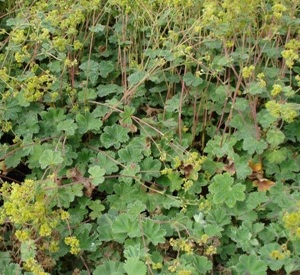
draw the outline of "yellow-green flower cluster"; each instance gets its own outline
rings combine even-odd
[[[191,254],[193,253],[193,249],[194,245],[192,241],[188,240],[182,238],[176,239],[171,238],[169,242],[173,249],[177,251],[181,251],[187,253],[187,254]]]
[[[294,109],[294,105],[290,103],[284,103],[282,104],[277,102],[273,100],[266,102],[266,108],[270,113],[273,117],[277,118],[281,118],[285,121],[289,123],[293,122],[294,120],[298,115],[297,111]]]
[[[154,270],[161,269],[163,267],[162,263],[156,263],[152,262],[151,265],[153,270],[154,268]]]
[[[204,199],[200,200],[199,207],[200,210],[202,210],[206,211],[211,210],[211,202],[208,200],[206,199],[202,200]]]
[[[193,186],[194,182],[193,181],[188,179],[184,179],[183,182],[184,182],[183,187],[184,190],[187,191]]]
[[[175,273],[180,264],[179,260],[177,259],[175,259],[172,264],[168,267],[168,270],[173,273]]]
[[[279,18],[281,18],[284,12],[287,11],[286,5],[285,7],[283,4],[275,3],[277,4],[275,4],[272,6],[273,16],[278,19]]]
[[[49,273],[44,272],[44,270],[40,264],[33,258],[28,258],[30,259],[27,259],[24,265],[24,268],[28,271],[32,272],[35,275],[48,275]]]
[[[10,33],[11,39],[15,44],[22,44],[26,42],[26,37],[25,30],[23,29],[17,29],[15,30]]]
[[[282,56],[285,60],[287,67],[292,68],[295,62],[295,61],[299,60],[299,55],[300,43],[299,41],[295,39],[291,39],[290,41],[285,44],[285,50],[282,51]]]
[[[192,271],[190,271],[185,269],[181,269],[183,270],[179,270],[177,274],[180,275],[192,275],[193,274]]]
[[[80,251],[80,245],[79,241],[76,237],[72,236],[68,237],[66,237],[64,241],[65,243],[66,244],[70,246],[71,247],[70,249],[70,253],[75,255],[79,253]]]
[[[281,105],[281,115],[282,119],[288,123],[289,123],[293,122],[298,115],[297,111],[293,109],[294,104],[286,103]]]
[[[5,216],[12,222],[17,225],[21,225],[21,226],[25,224],[30,225],[43,237],[50,236],[53,230],[57,225],[59,221],[59,216],[57,211],[53,211],[48,208],[44,197],[45,195],[41,190],[39,194],[35,193],[36,186],[36,182],[32,180],[25,180],[21,185],[14,183],[11,184],[5,183],[1,189],[1,191],[5,200],[3,205]],[[29,236],[27,231],[20,230],[16,232],[17,238],[21,240],[23,239],[27,239]]]
[[[2,121],[2,123],[1,128],[4,133],[6,133],[12,130],[12,123],[9,121]]]
[[[250,75],[251,77],[255,69],[255,67],[256,66],[252,65],[248,67],[244,67],[242,70],[242,76],[246,79],[250,77]]]
[[[217,248],[215,246],[211,245],[209,246],[205,249],[205,250],[204,254],[208,256],[211,256],[217,253]]]
[[[197,243],[198,245],[203,247],[204,249],[204,254],[208,256],[211,256],[217,254],[217,249],[216,245],[213,244],[213,240],[206,234],[203,234],[200,239],[197,239]]]
[[[197,242],[200,246],[201,245],[207,244],[210,238],[209,237],[207,234],[203,234],[200,239],[197,240]]]
[[[15,59],[17,63],[20,63],[18,64],[28,61],[31,55],[30,54],[27,49],[27,46],[23,46],[25,47],[22,47],[21,51],[16,52],[14,56]]]
[[[274,84],[272,89],[271,91],[271,95],[274,97],[281,93],[283,87],[282,86],[278,84]]]
[[[39,76],[34,76],[30,77],[25,81],[24,94],[25,99],[29,102],[33,102],[41,100],[45,92],[50,90],[51,86],[52,85],[55,78],[51,75],[49,71],[46,71],[45,73]]]
[[[43,241],[36,248],[40,250],[47,250],[50,252],[55,252],[59,250],[57,239],[54,231],[60,221],[66,220],[70,217],[69,213],[63,210],[52,210],[47,203],[49,199],[44,191],[42,183],[27,179],[22,184],[10,183],[4,183],[0,189],[4,202],[3,207],[1,208],[1,222],[9,221],[17,228],[15,236],[21,243],[41,237]],[[39,272],[44,272],[39,270],[39,266],[36,261],[32,259],[32,261],[27,261],[25,265],[27,269],[35,274],[44,274]],[[73,251],[77,251],[74,243],[73,245]]]
[[[288,50],[281,51],[283,52],[281,53],[283,58],[285,59],[287,67],[292,68],[294,64],[295,60],[299,59],[299,57],[298,53],[297,53],[293,50],[292,49],[288,49]]]
[[[172,168],[164,168],[161,172],[162,175],[169,175],[178,170],[179,170],[181,175],[185,177],[184,182],[185,182],[187,187],[189,186],[189,189],[192,185],[192,182],[190,181],[194,181],[198,179],[198,173],[201,168],[202,163],[204,162],[205,158],[204,156],[198,156],[200,155],[196,152],[190,152],[192,153],[188,153],[182,160],[179,156],[175,156],[172,163]]]
[[[24,242],[30,239],[31,237],[31,235],[28,229],[23,229],[25,230],[16,230],[15,235],[17,239],[21,242]]]
[[[283,217],[283,221],[286,229],[288,229],[291,235],[292,236],[298,239],[300,239],[300,210],[297,211],[289,213],[285,213]]]
[[[291,253],[286,244],[282,244],[280,248],[275,250],[271,251],[269,257],[270,255],[270,258],[277,260],[282,260],[286,258],[290,257]]]
[[[8,82],[9,78],[9,76],[7,72],[7,67],[2,67],[4,68],[0,69],[0,79],[5,82]]]
[[[258,81],[261,88],[262,88],[266,87],[265,74],[263,73],[259,73],[257,76]]]

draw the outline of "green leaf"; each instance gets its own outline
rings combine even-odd
[[[252,235],[249,230],[249,229],[243,225],[238,227],[232,226],[230,229],[228,233],[228,235],[235,243],[236,247],[241,248],[245,251],[247,251],[251,249],[251,241]]]
[[[63,188],[59,188],[57,194],[57,205],[62,207],[66,208],[70,207],[70,203],[74,201],[76,196],[80,198],[83,194],[82,189],[83,189],[83,185],[81,184],[74,184],[76,185],[68,186]]]
[[[206,221],[209,223],[214,224],[221,226],[223,226],[231,223],[231,219],[227,212],[223,209],[218,209],[210,211],[206,217]]]
[[[267,265],[255,255],[243,255],[239,257],[239,262],[237,265],[237,271],[240,273],[238,274],[260,275],[267,274],[266,269],[267,271]]]
[[[277,121],[277,118],[276,118],[270,114],[270,112],[265,109],[263,109],[257,114],[257,118],[259,122],[262,126],[265,129],[269,127]]]
[[[108,242],[113,240],[113,236],[111,226],[112,228],[112,223],[113,223],[110,215],[108,214],[103,214],[97,219],[97,223],[99,226],[97,227],[98,237],[99,240]]]
[[[242,112],[247,111],[249,108],[249,101],[245,98],[243,98],[237,97],[235,102],[233,106],[234,109],[237,110],[241,111]]]
[[[97,93],[99,97],[106,97],[108,95],[112,94],[116,96],[123,93],[124,89],[122,86],[119,86],[115,84],[108,84],[104,85],[99,85],[97,88]]]
[[[273,147],[277,147],[280,144],[284,142],[285,136],[283,132],[276,128],[272,129],[270,129],[268,130],[266,139],[269,144]]]
[[[167,179],[168,177],[170,190],[172,192],[176,190],[180,190],[183,183],[183,179],[181,177],[179,172],[175,171],[174,171],[169,174],[168,173]]]
[[[221,232],[224,231],[224,228],[220,226],[211,224],[207,224],[204,228],[205,235],[206,234],[210,236],[210,237],[214,237],[216,236],[220,237],[222,236]]]
[[[73,119],[69,119],[62,121],[58,123],[57,128],[58,131],[64,131],[67,136],[71,136],[75,134],[75,130],[77,129],[77,125],[75,123]]]
[[[2,269],[0,264],[0,267],[2,271],[1,275],[7,275],[18,274],[22,274],[22,273],[20,265],[12,263],[11,263],[7,265],[5,265]]]
[[[287,158],[289,152],[287,148],[284,147],[279,149],[268,150],[266,153],[266,159],[271,163],[279,164],[285,161]]]
[[[237,141],[236,137],[231,136],[230,138],[229,136],[223,139],[221,136],[215,136],[214,138],[209,140],[207,143],[205,148],[204,151],[205,152],[212,156],[222,157],[225,155],[226,155],[231,158],[233,158],[234,154],[233,146],[237,143]]]
[[[146,205],[139,200],[138,200],[133,203],[128,204],[127,211],[128,214],[132,216],[138,217],[140,214],[141,213],[147,209]]]
[[[22,161],[22,157],[26,155],[26,152],[24,150],[20,149],[15,151],[13,152],[15,153],[7,155],[4,160],[7,168],[14,168],[18,166],[21,162]]]
[[[92,180],[93,185],[99,185],[99,184],[104,182],[105,178],[104,177],[105,173],[105,169],[104,169],[99,166],[98,166],[94,165],[96,166],[91,166],[88,170],[90,177]]]
[[[106,261],[101,265],[97,266],[93,273],[93,275],[102,275],[106,274],[113,275],[121,275],[125,274],[124,268],[123,267],[123,263],[122,263],[119,261]]]
[[[133,86],[145,80],[145,78],[147,74],[145,71],[140,71],[136,72],[132,74],[128,77],[128,81],[131,87],[132,86]]]
[[[262,154],[264,151],[268,146],[267,141],[266,143],[263,139],[259,140],[258,140],[254,137],[249,136],[245,138],[243,142],[243,149],[248,152],[249,155],[253,155],[256,151],[257,154]]]
[[[82,63],[79,67],[84,73],[84,75],[87,79],[88,78],[92,85],[96,84],[97,80],[98,80],[100,67],[99,63],[94,61],[95,60],[89,60],[87,61]]]
[[[119,161],[123,163],[129,163],[133,162],[136,163],[140,162],[143,157],[141,149],[136,148],[133,146],[127,145],[124,149],[120,149],[118,153],[120,158]]]
[[[265,88],[261,86],[262,85],[258,82],[252,82],[250,85],[249,89],[249,93],[252,95],[255,95],[263,93],[265,90]]]
[[[42,118],[42,120],[41,127],[48,133],[50,132],[52,135],[55,134],[55,130],[57,129],[57,126],[60,122],[65,120],[66,119],[66,115],[64,114],[64,110],[61,108],[53,109],[55,108],[50,108],[46,111],[42,111],[40,114]]]
[[[129,184],[131,184],[133,180],[137,175],[137,174],[140,170],[140,166],[135,163],[129,163],[120,173],[121,177],[118,179],[122,182]]]
[[[127,274],[128,275],[145,275],[147,271],[147,268],[144,262],[140,261],[138,257],[133,257],[128,259],[127,259],[124,264],[124,268]]]
[[[89,29],[91,32],[100,33],[98,32],[103,32],[105,29],[105,25],[99,24],[99,23],[94,26],[89,27]]]
[[[126,106],[125,105],[124,110],[122,113],[120,113],[121,120],[122,118],[122,123],[131,124],[132,122],[132,117],[136,111],[136,109],[132,107]]]
[[[166,235],[166,231],[163,229],[161,229],[160,225],[157,223],[156,223],[150,219],[146,219],[143,223],[143,232],[149,242],[151,242],[155,245],[156,245],[160,243],[164,243],[165,241],[165,240],[164,236]]]
[[[195,255],[193,258],[193,266],[195,267],[199,274],[208,274],[206,273],[212,270],[212,261],[210,261],[204,256]]]
[[[264,192],[253,192],[251,193],[250,193],[247,199],[246,204],[248,209],[250,210],[254,209],[260,205],[260,204],[265,203],[268,199],[268,198]]]
[[[272,66],[273,67],[268,67],[264,68],[264,74],[269,78],[277,78],[280,73],[280,69]],[[274,50],[276,50],[275,48]]]
[[[129,140],[129,136],[128,135],[129,129],[124,128],[121,126],[117,124],[115,124],[111,126],[106,126],[103,131],[105,132],[101,135],[100,139],[103,144],[104,147],[107,148],[113,146],[117,149],[119,149],[121,144]]]
[[[58,151],[54,152],[53,150],[48,149],[43,152],[43,153],[40,157],[39,162],[41,166],[42,169],[44,169],[48,166],[53,166],[61,164],[63,162],[63,158],[61,154],[62,153]]]
[[[252,174],[252,170],[249,166],[248,160],[249,162],[249,156],[247,156],[239,157],[236,153],[234,156],[234,166],[236,171],[237,177],[237,179],[241,179],[242,180],[246,179],[246,177]]]
[[[76,121],[78,125],[78,132],[81,134],[83,134],[89,131],[98,132],[100,131],[101,127],[103,124],[101,119],[96,117],[94,117],[94,115],[88,112],[87,112],[83,114],[77,114],[76,117]]]
[[[190,72],[186,73],[183,77],[183,80],[187,86],[191,86],[195,87],[198,86],[203,83],[203,79],[199,77],[195,76]]]
[[[213,201],[217,204],[225,203],[227,206],[232,208],[236,203],[236,201],[241,201],[245,200],[245,194],[244,192],[246,188],[245,185],[239,184],[241,183],[235,184],[233,184],[234,180],[230,175],[229,173],[226,173],[217,175],[213,178],[213,182],[209,187],[209,191],[212,193],[213,197]]]
[[[103,211],[105,210],[105,206],[103,204],[102,205],[100,200],[94,200],[96,201],[91,201],[88,207],[93,211],[88,215],[92,218],[90,219],[95,219],[100,217],[101,216]]]
[[[295,142],[300,140],[300,120],[295,120],[294,122],[290,123],[284,127],[285,132],[287,139],[288,139]]]
[[[142,161],[141,166],[142,179],[143,179],[146,181],[151,181],[153,177],[157,177],[156,178],[160,176],[161,162],[158,160],[152,158],[154,157],[147,157]]]
[[[85,88],[80,91],[79,91],[77,95],[78,95],[78,101],[81,103],[86,104],[88,100],[93,100],[97,98],[97,94],[95,90],[96,89],[91,89]]]
[[[181,103],[180,98],[180,94],[176,94],[170,99],[168,99],[165,105],[165,110],[169,112],[178,112],[178,108],[179,109]]]
[[[35,258],[36,254],[36,246],[34,242],[34,240],[26,240],[28,241],[23,241],[21,244],[21,257],[22,261],[25,261],[31,258]]]
[[[10,252],[8,251],[2,252],[4,251],[0,252],[0,266],[1,270],[5,269],[3,268],[7,266],[11,263],[12,258],[11,260]]]
[[[134,257],[138,258],[140,259],[146,255],[146,252],[144,248],[141,248],[141,244],[139,243],[134,244],[136,245],[130,245],[126,246],[126,248],[123,253],[124,257],[127,259]]]
[[[138,221],[137,221],[136,217],[131,217],[130,215],[126,214],[120,214],[113,223],[112,225],[112,229],[113,237],[117,242],[123,243],[128,236],[130,238],[141,237],[141,232]]]
[[[73,234],[77,237],[80,243],[80,248],[85,251],[94,252],[98,250],[99,245],[101,245],[101,241],[98,240],[97,235],[95,235],[93,229],[94,229],[91,223],[80,223],[78,227],[75,229]]]
[[[39,132],[40,130],[38,118],[38,116],[36,112],[29,111],[29,112],[23,115],[23,119],[19,122],[19,124],[15,130],[16,131],[14,131],[16,135],[25,137],[27,136],[31,138],[32,138],[33,134],[35,134]]]
[[[114,65],[112,61],[101,61],[99,65],[100,75],[104,78],[105,78],[109,75],[108,74],[114,71]]]
[[[119,169],[119,168],[115,159],[115,153],[111,151],[108,151],[98,153],[96,160],[95,158],[95,163],[96,163],[102,167],[106,172],[107,175],[109,175],[118,171]]]

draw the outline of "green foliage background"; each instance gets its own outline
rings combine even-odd
[[[267,274],[279,272],[290,274],[300,270],[300,248],[299,137],[300,133],[299,112],[300,63],[299,0],[195,0],[121,0],[20,1],[3,1],[0,11],[0,120],[1,199],[0,218],[1,225],[0,268],[4,274],[124,274],[132,275],[153,274]],[[15,175],[21,170],[23,175]]]

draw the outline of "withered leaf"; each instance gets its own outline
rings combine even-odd
[[[258,190],[259,191],[263,192],[269,190],[270,190],[271,187],[275,185],[275,182],[272,181],[265,178],[261,178],[263,179],[258,179],[254,181],[253,182],[254,185],[257,186]]]

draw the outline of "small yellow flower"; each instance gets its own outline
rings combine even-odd
[[[274,97],[278,95],[282,90],[282,86],[278,84],[274,84],[273,87],[272,92],[271,90],[271,95]]]
[[[67,211],[61,210],[60,211],[61,220],[66,220],[70,218],[70,215]]]
[[[252,74],[254,72],[255,68],[252,64],[251,66],[243,68],[242,71],[242,75],[245,79],[249,78]]]
[[[207,256],[211,256],[217,253],[217,248],[215,246],[211,245],[207,247],[205,251],[205,253]]]
[[[65,241],[65,244],[69,245],[71,247],[70,252],[70,253],[75,255],[79,253],[80,251],[80,245],[79,241],[76,237],[72,236],[70,237],[66,237],[64,241]]]
[[[273,250],[272,252],[271,250],[270,257],[273,259],[278,259],[280,255],[280,252],[277,250]]]

